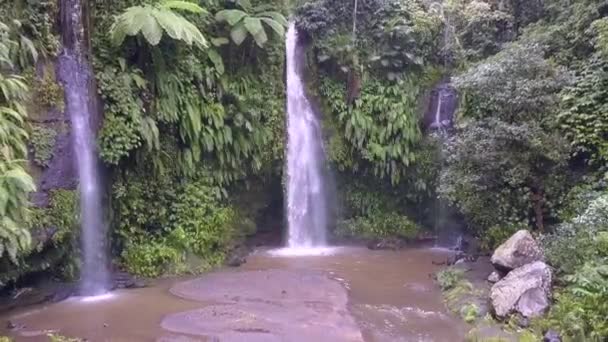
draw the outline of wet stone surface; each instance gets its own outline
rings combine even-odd
[[[315,340],[350,341],[363,341],[359,328],[347,309],[348,299],[346,289],[320,272],[300,270],[296,271],[272,269],[270,270],[213,274],[209,276],[179,284],[171,289],[172,294],[191,300],[219,303],[200,309],[167,316],[162,322],[162,328],[173,332],[217,338],[222,341],[311,341]]]

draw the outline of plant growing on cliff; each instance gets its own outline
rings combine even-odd
[[[55,145],[55,141],[57,134],[55,130],[50,128],[46,128],[42,126],[33,126],[30,140],[33,150],[33,156],[34,160],[39,166],[44,167],[48,166],[53,156],[53,149]]]
[[[116,18],[114,23],[110,30],[113,43],[118,46],[121,45],[127,36],[138,36],[140,32],[149,45],[155,46],[159,44],[164,34],[166,34],[173,39],[185,42],[189,45],[195,44],[202,48],[207,46],[207,40],[197,27],[175,11],[180,10],[201,15],[207,11],[194,3],[186,1],[170,0],[166,0],[153,5],[134,6],[127,9],[120,15]]]
[[[30,236],[26,226],[29,213],[29,205],[28,194],[36,189],[32,178],[25,170],[25,160],[27,156],[27,141],[28,137],[25,127],[26,114],[24,104],[28,92],[28,88],[22,77],[8,73],[6,68],[0,70],[0,258],[6,253],[12,261],[16,262],[18,252],[27,248],[30,242]],[[16,44],[6,32],[7,26],[0,25],[0,62],[6,67],[12,68],[11,47]]]

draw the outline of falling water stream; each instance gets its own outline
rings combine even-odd
[[[80,193],[82,254],[83,262],[81,273],[81,294],[87,296],[99,295],[108,291],[109,283],[106,249],[106,225],[103,218],[101,198],[101,189],[94,131],[91,124],[95,111],[94,105],[96,96],[91,85],[93,76],[90,64],[87,59],[85,27],[83,21],[83,15],[82,0],[61,0],[63,52],[59,58],[58,72],[65,91],[66,112],[69,116],[71,123],[72,143],[76,159],[75,164],[78,172]]]
[[[319,119],[306,96],[305,87],[302,77],[302,66],[304,59],[304,49],[298,42],[298,34],[294,24],[291,24],[287,34],[286,46],[287,52],[287,94],[288,124],[287,163],[287,190],[288,248],[294,251],[318,248],[326,245],[326,233],[328,221],[328,207],[324,151],[322,144],[322,131]]]

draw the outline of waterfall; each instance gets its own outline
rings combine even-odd
[[[287,61],[287,103],[288,117],[287,121],[288,131],[287,154],[287,195],[288,247],[292,249],[304,249],[325,246],[328,221],[328,203],[325,160],[322,142],[322,131],[320,121],[306,96],[305,86],[302,80],[302,67],[305,55],[304,48],[298,44],[298,34],[293,22],[289,28],[286,41]]]
[[[437,103],[437,107],[435,115],[435,117],[433,125],[436,127],[442,127],[441,118],[442,98],[441,93],[439,93]]]
[[[82,242],[81,253],[83,261],[81,272],[81,295],[97,295],[107,292],[109,285],[106,244],[106,236],[107,228],[102,211],[101,190],[95,135],[92,125],[96,112],[95,104],[96,96],[93,86],[94,78],[87,56],[87,43],[86,31],[83,19],[83,8],[82,0],[61,0],[62,21],[61,23],[63,50],[58,62],[58,73],[65,92],[66,112],[69,116],[71,124],[72,143],[75,155],[75,165],[79,175],[80,202],[81,238]]]

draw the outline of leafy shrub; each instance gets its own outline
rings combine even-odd
[[[472,323],[478,318],[479,314],[479,307],[475,304],[473,302],[462,307],[460,313],[461,316],[466,323]]]
[[[533,221],[538,228],[543,228],[545,218],[551,217],[564,192],[565,182],[568,172],[566,163],[567,147],[564,141],[555,133],[545,131],[536,124],[511,124],[493,119],[480,121],[466,126],[446,144],[444,154],[447,159],[441,174],[438,191],[440,196],[454,205],[464,214],[472,229],[481,235],[484,230],[494,226],[508,227],[515,226],[524,227]]]
[[[340,237],[349,238],[356,238],[371,239],[395,237],[410,240],[416,238],[420,232],[420,228],[406,216],[393,212],[379,212],[377,213],[372,213],[368,216],[363,216],[357,217],[340,222],[337,228],[336,235]]]
[[[331,108],[331,115],[339,122],[340,130],[356,158],[352,167],[366,170],[379,177],[389,179],[394,183],[398,183],[404,175],[407,166],[415,162],[414,145],[419,142],[421,136],[416,109],[416,105],[419,93],[418,83],[412,79],[404,80],[389,85],[385,85],[377,81],[367,83],[362,91],[361,98],[357,100],[353,108],[349,109],[344,99],[345,95],[345,89],[333,81],[326,79],[321,88],[321,93]]]
[[[596,260],[608,257],[608,195],[603,195],[591,201],[587,209],[582,213],[570,222],[566,222],[557,226],[553,234],[544,236],[542,240],[545,246],[545,252],[549,263],[558,269],[559,273],[572,274],[586,262],[590,260]]]
[[[164,240],[154,241],[147,240],[141,242],[129,243],[121,255],[123,260],[123,264],[130,273],[148,277],[157,277],[164,274],[177,274],[185,271],[184,260],[183,253],[174,247],[169,245]]]
[[[562,94],[562,109],[558,116],[559,123],[567,138],[575,147],[574,155],[580,154],[586,158],[592,163],[608,163],[608,115],[605,115],[608,111],[608,61],[597,57],[585,66],[574,85],[564,90]]]
[[[440,271],[436,273],[436,278],[437,282],[442,290],[445,291],[455,288],[458,284],[464,280],[464,270],[459,268],[450,267]]]
[[[608,323],[606,319],[608,312],[608,264],[604,258],[603,264],[586,263],[573,274],[565,277],[568,286],[556,295],[556,304],[552,307],[544,324],[549,327],[557,327],[563,336],[575,341],[602,341],[608,338]],[[605,236],[605,247],[608,247],[608,236]]]
[[[220,202],[221,194],[204,180],[190,181],[184,185],[176,187],[175,183],[166,180],[158,183],[156,187],[150,187],[147,182],[130,181],[126,187],[115,188],[115,195],[121,202],[117,209],[121,212],[120,228],[118,233],[123,246],[121,255],[124,266],[133,273],[152,277],[166,274],[195,273],[203,271],[222,263],[236,236],[236,227],[242,227],[237,222],[237,216],[234,210]]]
[[[491,226],[488,230],[484,231],[480,237],[480,248],[485,251],[492,251],[496,249],[499,245],[503,243],[515,233],[523,227],[515,225],[510,225],[508,226]]]
[[[46,168],[49,164],[53,156],[53,150],[55,145],[55,141],[57,134],[55,130],[50,128],[46,128],[42,126],[33,126],[32,131],[30,138],[30,142],[33,148],[33,157],[35,162],[39,165]]]
[[[54,74],[51,72],[46,72],[43,78],[35,81],[33,88],[36,96],[35,101],[44,108],[55,108],[62,112],[64,108],[64,89],[54,78]]]

